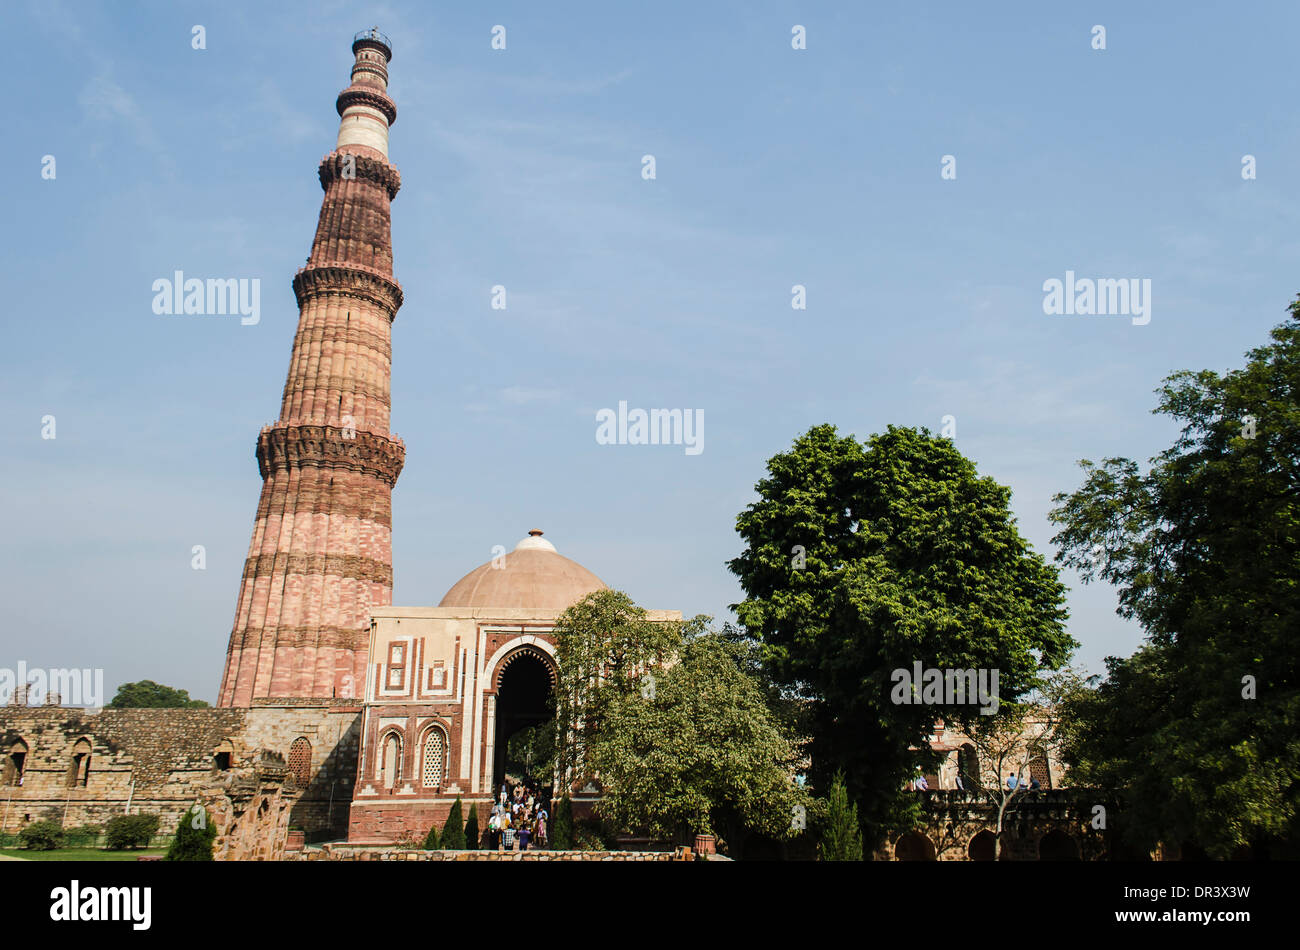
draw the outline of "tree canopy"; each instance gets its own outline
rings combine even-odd
[[[693,833],[716,833],[732,839],[744,829],[781,837],[791,834],[793,809],[806,795],[793,781],[797,749],[779,715],[769,706],[764,684],[756,677],[752,649],[731,631],[709,632],[705,616],[686,622],[654,622],[622,592],[597,591],[565,612],[555,626],[559,675],[557,715],[562,731],[561,774],[569,773],[579,782],[595,776],[603,786],[599,817],[620,830],[673,838]]]
[[[603,729],[593,737],[590,755],[606,791],[599,808],[601,816],[621,827],[666,837],[703,833],[719,834],[733,842],[743,829],[777,838],[791,837],[794,810],[807,796],[792,780],[798,755],[796,746],[767,705],[762,688],[743,668],[742,646],[716,633],[702,633],[683,642],[677,662],[648,676],[647,687],[637,693],[613,696],[606,709]]]
[[[1056,573],[1019,533],[1009,507],[1010,490],[978,472],[950,441],[932,436],[927,430],[892,427],[862,443],[822,424],[799,437],[789,451],[773,456],[756,488],[759,496],[736,519],[746,549],[730,563],[747,596],[733,608],[747,631],[762,640],[764,665],[779,685],[806,701],[814,785],[828,789],[832,775],[842,768],[850,795],[862,806],[863,824],[877,837],[898,815],[900,789],[917,765],[917,748],[926,749],[937,718],[969,724],[979,711],[974,704],[897,704],[890,699],[891,673],[900,668],[998,670],[998,694],[1011,701],[1034,687],[1039,671],[1063,665],[1076,644],[1065,631],[1064,589]]]
[[[1120,614],[1138,620],[1148,641],[1131,658],[1107,658],[1107,677],[1096,690],[1079,690],[1071,702],[1067,754],[1077,780],[1114,789],[1126,803],[1123,829],[1133,845],[1194,842],[1219,858],[1241,845],[1296,836],[1300,784],[1300,703],[1295,636],[1300,627],[1300,303],[1298,299],[1267,345],[1249,351],[1246,367],[1221,374],[1208,370],[1175,372],[1159,389],[1156,412],[1180,422],[1180,436],[1144,470],[1126,457],[1081,462],[1085,480],[1077,492],[1056,495],[1058,561],[1078,570],[1086,583],[1102,578],[1118,587]]]
[[[108,706],[112,708],[206,708],[209,704],[204,701],[191,699],[186,690],[175,689],[149,680],[121,684]]]

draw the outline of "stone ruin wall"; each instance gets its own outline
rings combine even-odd
[[[301,736],[311,744],[310,778],[305,790],[286,777],[293,799],[285,815],[285,825],[304,828],[310,841],[345,836],[357,760],[361,710],[356,706],[335,702],[268,704],[247,708],[85,710],[80,708],[0,706],[0,750],[5,756],[19,739],[28,746],[21,785],[0,784],[0,831],[15,833],[30,821],[53,820],[67,827],[101,823],[127,812],[159,814],[161,833],[171,834],[182,816],[197,801],[217,801],[221,793],[258,772],[258,758],[268,753],[287,761],[292,743]],[[92,745],[87,785],[69,787],[74,747],[83,737]],[[214,750],[229,747],[231,768],[226,774],[217,769]],[[265,797],[278,803],[285,797],[277,787]],[[274,770],[267,760],[261,763],[267,778]]]

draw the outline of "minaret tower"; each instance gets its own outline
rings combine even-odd
[[[218,706],[249,706],[256,698],[360,696],[365,679],[370,608],[392,604],[391,493],[404,462],[404,444],[390,433],[391,324],[404,298],[392,270],[390,203],[400,186],[400,174],[388,161],[388,133],[397,109],[386,93],[391,47],[387,37],[372,28],[354,37],[351,83],[336,99],[341,122],[336,147],[318,166],[324,196],[310,258],[293,280],[299,316],[278,422],[262,428],[256,449],[263,485],[241,586]]]

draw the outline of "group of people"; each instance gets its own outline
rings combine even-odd
[[[549,843],[548,831],[549,811],[539,789],[530,782],[525,781],[512,786],[508,781],[501,786],[497,801],[494,805],[488,824],[492,847],[499,851],[525,851],[531,848],[546,848]]]

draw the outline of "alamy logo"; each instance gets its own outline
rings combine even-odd
[[[1146,325],[1150,322],[1152,297],[1150,278],[1113,279],[1107,278],[1092,279],[1088,278],[1076,279],[1074,270],[1067,270],[1064,281],[1054,278],[1044,281],[1042,288],[1044,292],[1043,313],[1050,315],[1130,315],[1134,326]]]
[[[50,919],[57,922],[80,921],[130,921],[136,931],[149,930],[151,925],[151,887],[81,887],[79,881],[74,878],[68,887],[56,887],[51,892]]]
[[[93,669],[29,668],[24,661],[19,661],[16,669],[0,668],[0,705],[8,703],[16,696],[20,704],[40,705],[48,699],[69,706],[103,707],[104,673],[102,668]]]
[[[152,288],[155,294],[152,304],[153,313],[161,315],[210,315],[241,314],[241,325],[255,325],[260,322],[260,278],[239,278],[214,279],[184,278],[183,271],[175,271],[172,279],[160,278],[153,281]]]
[[[703,411],[696,409],[627,409],[627,401],[619,401],[617,411],[607,408],[596,411],[597,428],[595,437],[598,444],[641,445],[685,445],[685,455],[697,455],[703,452]]]
[[[981,715],[995,715],[1000,705],[998,695],[999,669],[951,669],[923,668],[921,661],[915,661],[912,670],[899,668],[892,671],[891,679],[894,684],[891,694],[891,701],[897,705],[944,705],[951,706],[979,703]]]

